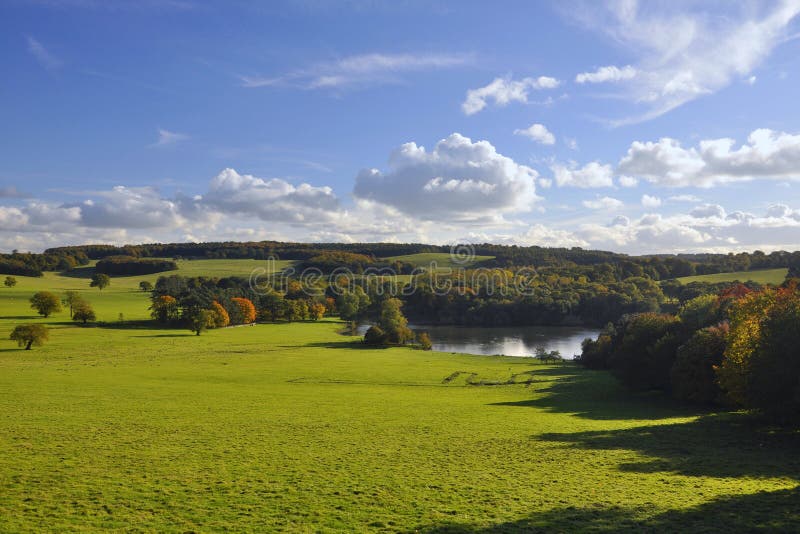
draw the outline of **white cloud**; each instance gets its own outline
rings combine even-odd
[[[32,54],[39,64],[47,70],[53,71],[62,66],[62,61],[51,53],[36,39],[30,36],[26,36],[28,51]]]
[[[673,187],[697,186],[707,188],[717,184],[758,179],[800,179],[800,136],[766,129],[757,129],[750,134],[746,143],[734,150],[735,140],[727,138],[703,140],[695,147],[685,148],[675,139],[663,138],[656,142],[634,142],[620,162],[617,169],[619,173],[642,178],[659,185]]]
[[[621,201],[611,197],[606,196],[593,200],[586,200],[582,202],[583,206],[589,209],[598,210],[603,210],[612,211],[617,210],[623,207],[624,203]]]
[[[555,144],[555,137],[543,124],[535,123],[525,129],[516,129],[514,132],[515,135],[519,135],[527,137],[532,140],[541,144],[547,145],[551,145]]]
[[[757,77],[754,75],[746,79],[746,83],[750,85],[754,85],[756,82],[757,81]]]
[[[618,179],[619,184],[623,187],[634,187],[638,185],[638,180],[633,177],[625,175],[621,175]]]
[[[208,192],[199,200],[199,204],[226,213],[255,216],[264,221],[310,222],[327,220],[331,215],[339,210],[339,202],[329,186],[315,187],[305,183],[295,186],[284,180],[276,178],[266,180],[247,174],[243,175],[228,167],[222,171],[211,181]]]
[[[681,202],[694,203],[701,202],[702,199],[694,195],[688,194],[680,195],[671,196],[667,199],[672,202]]]
[[[462,66],[472,62],[472,56],[464,54],[392,54],[371,53],[348,56],[337,60],[320,63],[282,75],[273,77],[245,76],[240,77],[243,86],[251,88],[273,86],[296,87],[306,89],[339,89],[351,87],[360,87],[386,83],[395,83],[399,81],[402,74],[419,71],[444,69]]]
[[[575,82],[580,84],[589,83],[593,83],[616,82],[624,80],[629,80],[635,77],[637,73],[635,68],[630,65],[627,65],[621,68],[614,66],[606,66],[598,68],[596,71],[579,73],[575,78]]]
[[[613,41],[638,56],[635,76],[620,81],[624,88],[624,96],[639,107],[633,116],[611,122],[617,125],[651,119],[704,95],[715,93],[737,79],[747,78],[782,43],[793,33],[792,24],[800,10],[800,3],[793,0],[760,4],[742,3],[659,3],[628,1],[585,4],[582,9],[563,10],[569,17],[577,18],[589,28],[603,32]]]
[[[564,137],[564,142],[567,147],[572,150],[578,150],[579,146],[577,140],[574,138]]]
[[[362,170],[356,178],[354,193],[359,198],[371,200],[395,207],[405,213],[430,220],[477,220],[483,218],[498,219],[503,213],[529,211],[537,199],[535,192],[536,171],[498,153],[488,141],[473,141],[455,132],[436,144],[431,152],[412,142],[402,145],[390,156],[388,172],[384,173],[376,169]]]
[[[178,204],[173,201],[162,198],[156,189],[149,187],[130,188],[123,186],[117,186],[109,191],[95,193],[96,199],[88,199],[79,204],[72,204],[66,206],[79,214],[79,223],[83,226],[98,228],[148,229],[180,227],[183,223]]]
[[[552,77],[542,76],[535,78],[526,77],[520,80],[514,80],[510,77],[496,78],[486,86],[476,89],[467,90],[466,100],[462,103],[462,109],[465,114],[472,115],[482,110],[488,105],[489,101],[493,101],[495,105],[503,107],[512,102],[527,103],[530,90],[553,89],[560,85],[560,81]]]
[[[551,166],[557,185],[561,187],[566,186],[570,186],[583,188],[604,187],[609,187],[613,185],[613,171],[610,165],[604,164],[597,162],[591,162],[579,168],[577,164],[571,163],[567,166],[559,164]]]
[[[662,202],[661,198],[644,194],[641,198],[641,203],[643,207],[648,208],[656,208],[661,206]]]
[[[161,147],[173,145],[189,139],[189,136],[185,134],[174,132],[164,129],[158,129],[158,139],[154,144],[150,145],[156,147]]]

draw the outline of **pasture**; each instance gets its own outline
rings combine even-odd
[[[741,413],[711,414],[677,405],[663,397],[625,392],[607,373],[582,370],[569,364],[546,365],[527,359],[426,352],[407,348],[367,349],[356,338],[339,334],[342,324],[332,319],[316,323],[269,324],[212,330],[198,337],[189,332],[112,323],[102,328],[69,325],[66,311],[46,319],[34,318],[26,300],[35,290],[83,289],[103,320],[147,318],[148,295],[136,290],[141,277],[117,278],[103,291],[88,288],[88,279],[49,273],[41,279],[20,278],[18,287],[0,290],[0,532],[97,531],[108,529],[139,531],[452,532],[696,530],[725,532],[757,529],[800,529],[798,433],[764,428]],[[52,327],[50,343],[30,351],[19,350],[7,337],[12,327],[22,322],[46,322]],[[251,267],[229,260],[195,260],[177,272],[202,271],[204,261],[215,262],[216,273],[248,273]]]
[[[702,282],[715,283],[739,281],[740,282],[754,281],[763,284],[770,284],[779,285],[785,280],[788,268],[778,268],[776,269],[769,269],[723,273],[693,276],[677,278],[680,283],[687,284],[693,282]]]

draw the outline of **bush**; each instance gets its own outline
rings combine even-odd
[[[726,345],[726,339],[729,329],[727,323],[718,326],[705,328],[696,332],[688,341],[679,348],[671,372],[672,394],[676,399],[697,404],[710,404],[719,400],[721,392],[717,383],[715,369],[721,364]]]
[[[386,334],[379,326],[375,325],[370,327],[367,331],[364,336],[364,343],[370,345],[382,345],[386,343]]]

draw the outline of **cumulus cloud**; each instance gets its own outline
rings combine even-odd
[[[611,197],[606,196],[593,200],[587,200],[582,202],[582,205],[588,209],[613,211],[619,209],[624,206],[624,202]]]
[[[467,115],[472,115],[484,109],[490,101],[501,107],[513,102],[527,103],[530,90],[555,89],[560,85],[560,81],[552,77],[542,76],[535,78],[527,77],[520,80],[513,80],[510,76],[504,78],[498,77],[487,85],[476,89],[467,90],[466,100],[462,103],[462,110]]]
[[[242,86],[252,88],[273,86],[294,87],[306,89],[339,89],[397,82],[402,74],[418,71],[446,69],[465,65],[472,62],[472,56],[465,54],[392,54],[371,53],[348,56],[337,60],[319,63],[281,75],[272,77],[252,76],[241,76]]]
[[[585,72],[577,74],[575,80],[578,84],[592,83],[616,82],[631,79],[636,76],[636,69],[629,64],[621,68],[614,66],[607,66],[601,67],[592,72]]]
[[[516,129],[514,132],[515,135],[520,135],[528,138],[538,143],[546,145],[551,145],[555,144],[555,137],[543,124],[535,123],[525,129]]]
[[[96,228],[113,228],[136,229],[174,227],[181,226],[183,219],[175,202],[161,197],[156,189],[149,187],[130,188],[123,186],[116,186],[112,190],[95,193],[95,199],[88,199],[81,203],[66,206],[78,213],[80,225]]]
[[[489,217],[497,217],[504,213],[528,211],[537,199],[535,192],[536,171],[498,153],[493,145],[487,141],[474,141],[455,132],[439,142],[429,151],[413,142],[405,143],[391,154],[388,172],[372,169],[362,170],[356,178],[354,193],[359,198],[371,200],[395,207],[403,212],[425,219],[474,220]]]
[[[563,10],[571,17],[577,18],[588,27],[602,32],[612,40],[639,56],[634,68],[636,74],[617,81],[624,86],[624,96],[637,105],[638,111],[629,117],[612,121],[616,125],[651,119],[704,95],[715,93],[736,80],[752,76],[752,72],[768,58],[774,49],[792,35],[792,26],[800,10],[799,2],[788,0],[757,5],[725,3],[722,12],[717,4],[691,3],[662,3],[627,1],[623,2],[587,3],[580,9]],[[595,73],[600,78],[611,76],[613,72],[600,70]]]
[[[620,186],[625,187],[634,187],[638,185],[638,180],[633,177],[625,175],[621,175],[618,179]]]
[[[234,213],[238,215],[251,215],[266,221],[288,221],[293,222],[316,221],[326,219],[339,209],[339,201],[329,186],[315,187],[305,183],[295,186],[284,180],[276,178],[266,180],[247,174],[243,175],[230,168],[222,170],[211,182],[208,191],[199,201],[202,205],[215,209],[223,213]]]
[[[613,185],[613,171],[610,165],[600,163],[595,161],[580,167],[573,162],[568,165],[554,164],[551,168],[557,185],[561,187],[566,186],[570,186],[583,188],[604,187],[609,187]]]
[[[762,178],[783,180],[800,178],[800,136],[767,129],[757,129],[749,135],[747,142],[735,149],[735,140],[728,138],[701,140],[696,147],[684,148],[679,141],[669,138],[663,138],[656,142],[646,142],[634,141],[616,169],[619,173],[638,177],[660,186],[679,187],[693,186],[706,188],[723,183],[746,181]]]
[[[641,203],[643,207],[648,208],[656,208],[661,206],[662,202],[661,198],[645,194],[641,198]]]

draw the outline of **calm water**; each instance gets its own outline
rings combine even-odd
[[[426,331],[430,336],[434,351],[451,352],[484,355],[533,356],[536,347],[544,347],[547,351],[558,350],[565,359],[570,359],[581,352],[581,343],[586,337],[596,338],[600,330],[582,327],[554,326],[504,327],[478,327],[418,325],[408,325],[415,331]],[[363,335],[370,325],[361,325],[357,331]]]

